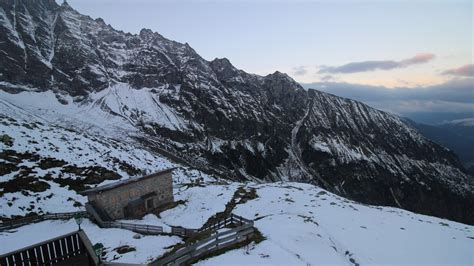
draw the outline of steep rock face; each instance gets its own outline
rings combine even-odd
[[[460,220],[472,219],[466,210],[471,209],[472,198],[472,177],[465,174],[459,161],[452,152],[427,140],[397,117],[371,108],[358,102],[341,98],[321,92],[314,92],[313,104],[307,119],[303,122],[298,134],[298,146],[301,151],[301,158],[311,171],[318,173],[337,191],[354,199],[375,204],[394,205],[419,212],[451,217]]]
[[[465,173],[457,158],[449,151],[427,140],[397,117],[371,108],[360,103],[313,90],[306,90],[285,74],[278,72],[265,76],[252,75],[237,69],[226,59],[204,60],[187,44],[176,43],[146,28],[136,35],[115,30],[101,19],[93,19],[79,13],[66,4],[59,6],[53,1],[8,0],[0,2],[0,86],[2,99],[32,111],[52,109],[44,114],[46,118],[53,112],[62,115],[60,121],[71,119],[71,110],[80,113],[69,126],[85,123],[99,125],[97,117],[105,117],[103,125],[113,122],[115,126],[128,130],[142,142],[151,139],[160,141],[145,142],[150,149],[159,144],[200,163],[203,168],[216,169],[226,177],[269,181],[292,180],[315,183],[344,196],[368,203],[397,206],[423,213],[445,217],[474,224],[474,183],[472,177]],[[25,103],[23,91],[35,92],[35,97],[50,97],[52,92],[58,104],[40,105],[39,101]]]

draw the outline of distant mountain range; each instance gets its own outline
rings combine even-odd
[[[425,136],[437,143],[450,149],[458,155],[464,166],[470,173],[472,175],[474,175],[474,132],[473,119],[464,119],[459,121],[457,120],[447,123],[439,125],[428,125],[414,122],[410,120],[409,123],[416,128]]]
[[[204,60],[188,45],[169,40],[145,28],[138,34],[125,33],[113,28],[101,19],[93,19],[76,11],[66,3],[58,6],[55,1],[6,0],[0,3],[0,99],[3,105],[20,113],[26,113],[63,127],[79,131],[126,140],[130,150],[140,148],[184,158],[205,171],[216,173],[226,178],[264,182],[288,180],[313,183],[338,194],[364,203],[395,206],[421,213],[445,217],[474,225],[474,180],[466,172],[458,158],[449,150],[429,140],[397,116],[377,110],[359,102],[315,90],[306,90],[287,75],[279,72],[264,76],[250,74],[236,68],[226,59]],[[11,113],[4,115],[15,120]]]
[[[446,123],[450,121],[472,121],[474,118],[474,77],[467,77],[448,80],[441,84],[423,87],[411,87],[389,88],[382,86],[375,86],[363,84],[356,84],[332,81],[311,83],[300,83],[305,88],[313,88],[339,96],[357,100],[367,104],[377,109],[387,111],[405,117],[422,124],[435,125]]]

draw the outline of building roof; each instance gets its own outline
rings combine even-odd
[[[118,187],[137,182],[150,178],[159,176],[166,173],[172,172],[172,171],[177,168],[170,168],[141,177],[134,177],[105,185],[96,187],[82,191],[79,193],[84,195],[100,193],[104,191],[111,190]]]

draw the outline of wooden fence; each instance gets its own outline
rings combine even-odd
[[[163,227],[159,226],[140,224],[125,223],[112,221],[114,222],[103,222],[101,226],[101,227],[106,228],[116,228],[125,229],[138,233],[147,234],[152,235],[163,234]]]
[[[216,215],[215,215],[210,219],[216,221],[212,223],[204,226],[200,229],[198,230],[201,232],[209,230],[218,230],[218,229],[226,227],[230,225],[239,226],[245,224],[253,223],[253,222],[240,216],[231,213],[228,215],[220,218]]]
[[[96,265],[99,261],[88,238],[83,231],[77,231],[64,235],[30,246],[2,255],[0,255],[0,265],[4,266],[43,265],[52,264],[75,265]]]
[[[130,230],[138,233],[147,234],[163,234],[163,227],[159,226],[125,223],[113,221],[103,221],[103,219],[92,205],[86,202],[86,209],[89,214],[96,220],[100,227],[105,228],[117,228]]]
[[[171,233],[172,235],[176,235],[184,237],[189,237],[195,234],[200,230],[196,229],[192,229],[186,228],[179,226],[171,226]]]
[[[254,233],[253,221],[249,220],[237,215],[231,213],[225,216],[216,215],[210,219],[211,222],[199,229],[190,229],[177,226],[171,226],[171,234],[185,237],[189,237],[202,232],[213,231],[211,235],[195,243],[189,244],[180,249],[176,252],[167,256],[158,259],[147,265],[180,265],[188,263],[217,250],[223,249],[235,244],[248,240]],[[29,247],[4,255],[0,257],[0,265],[31,265],[36,264],[40,265],[61,263],[65,260],[72,258],[80,254],[84,254],[84,249],[91,245],[89,241],[82,231],[78,231],[73,233],[49,240],[33,246]],[[163,227],[159,226],[116,222],[114,221],[104,221],[96,211],[93,206],[86,204],[86,208],[87,212],[79,212],[48,214],[40,216],[27,217],[13,221],[6,222],[0,225],[0,231],[6,229],[15,228],[27,224],[41,221],[49,219],[69,219],[79,215],[85,217],[89,215],[93,217],[101,227],[108,228],[118,228],[130,230],[138,233],[149,234],[163,234]],[[219,233],[218,230],[230,226],[236,227]],[[108,265],[133,265],[130,264],[104,263]],[[84,238],[88,240],[79,241]],[[88,242],[85,246],[84,242]]]
[[[66,219],[70,219],[78,215],[82,217],[86,217],[88,216],[87,212],[83,211],[82,211],[77,212],[57,213],[52,214],[48,214],[37,216],[31,216],[4,222],[0,224],[0,231],[11,229],[23,226],[28,224],[40,222],[45,220]]]
[[[229,247],[229,246],[243,242],[251,238],[254,231],[253,222],[245,224],[238,227],[214,234],[194,244],[184,247],[171,255],[160,258],[149,264],[153,266],[170,265],[181,265],[186,264],[203,256],[212,252]]]
[[[248,240],[254,233],[253,221],[249,220],[237,215],[231,213],[225,216],[220,215],[216,215],[210,218],[213,222],[206,225],[199,229],[191,229],[175,226],[171,226],[171,234],[185,237],[189,237],[201,232],[210,231],[215,231],[212,235],[195,243],[186,246],[174,253],[157,260],[147,265],[181,265],[197,259],[204,255],[230,246]],[[139,233],[158,234],[163,234],[163,227],[158,226],[130,224],[111,221],[103,221],[99,214],[92,205],[86,204],[87,211],[94,217],[101,227],[105,227],[122,228],[134,231]],[[233,225],[238,227],[221,232],[216,231],[218,230]],[[113,263],[107,265],[117,265]]]

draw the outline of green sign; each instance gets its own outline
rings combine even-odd
[[[95,253],[99,258],[99,262],[101,259],[101,257],[104,247],[102,243],[96,243],[93,247]]]

